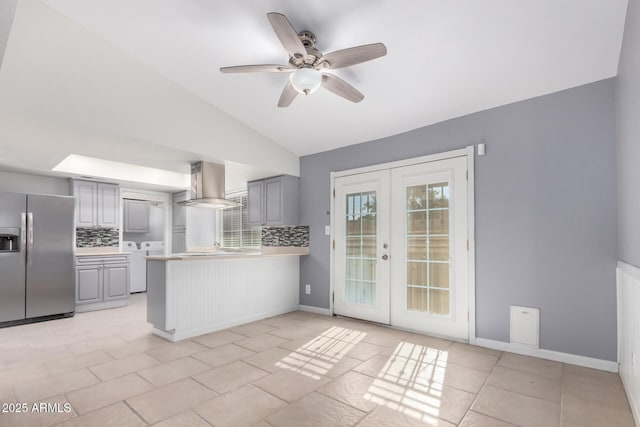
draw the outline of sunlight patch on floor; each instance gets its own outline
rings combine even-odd
[[[328,329],[312,339],[276,363],[277,367],[294,371],[306,376],[318,379],[325,375],[352,349],[366,336],[366,332],[335,326]]]
[[[443,384],[446,371],[447,352],[413,343],[400,342],[386,362],[369,388],[364,398],[377,404],[397,411],[426,423],[436,425],[438,422],[439,410],[441,403]]]

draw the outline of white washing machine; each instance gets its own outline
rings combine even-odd
[[[130,293],[146,292],[147,288],[146,278],[147,274],[145,257],[148,256],[164,255],[164,241],[154,241],[142,242],[139,248],[134,241],[123,241],[123,251],[131,252],[131,266]]]
[[[131,252],[130,259],[130,292],[133,293],[142,292],[146,291],[146,261],[145,257],[148,251],[138,247],[136,243],[132,241],[123,241],[123,251],[127,252]]]

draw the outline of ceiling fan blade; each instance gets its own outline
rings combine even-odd
[[[298,94],[298,93],[293,87],[289,80],[284,88],[278,102],[278,107],[282,108],[284,107],[288,107],[292,102]]]
[[[221,67],[220,70],[223,73],[241,73],[264,72],[291,72],[297,69],[286,65],[264,64],[260,64],[258,65],[245,65],[239,66]]]
[[[285,49],[291,57],[305,58],[307,56],[307,52],[295,29],[293,27],[285,15],[278,13],[273,12],[266,14],[275,32]]]
[[[322,84],[324,88],[352,102],[357,103],[364,99],[364,95],[356,89],[351,85],[342,79],[334,75],[330,74],[323,74],[322,80]]]
[[[387,47],[382,43],[374,43],[340,50],[329,53],[323,56],[318,60],[318,64],[328,63],[327,68],[334,69],[342,68],[357,64],[384,56],[387,54]]]

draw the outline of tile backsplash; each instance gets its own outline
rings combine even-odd
[[[262,246],[275,247],[309,247],[309,226],[272,226],[270,227],[262,227],[261,242]]]
[[[94,228],[76,227],[76,247],[98,247],[119,246],[119,228]]]

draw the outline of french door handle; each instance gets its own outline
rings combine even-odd
[[[387,254],[383,254],[381,258],[384,260],[388,260],[388,258],[389,258]]]

